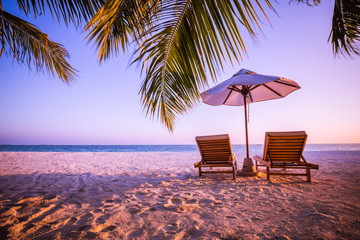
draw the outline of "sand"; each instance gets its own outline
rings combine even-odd
[[[0,239],[360,239],[360,152],[305,152],[309,161],[320,165],[320,171],[312,170],[312,183],[305,182],[305,177],[287,176],[275,176],[268,182],[265,176],[257,177],[242,177],[232,180],[231,174],[211,175],[199,178],[197,170],[192,165],[200,159],[198,153],[48,153],[22,152],[0,152]]]

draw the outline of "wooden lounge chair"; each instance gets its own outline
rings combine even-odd
[[[194,164],[196,169],[196,166],[199,170],[199,177],[204,173],[233,173],[233,179],[236,179],[236,169],[237,171],[236,155],[232,153],[232,150],[229,135],[225,134],[223,135],[201,136],[195,137],[201,156],[201,161]],[[215,171],[213,170],[208,170],[204,171],[203,168],[208,168],[212,169],[215,167],[225,168],[228,167],[233,169],[231,170],[223,170],[223,169]]]
[[[256,169],[258,169],[258,166],[266,166],[267,180],[270,180],[270,175],[287,175],[306,176],[307,181],[311,183],[311,178],[310,169],[317,169],[320,167],[316,164],[308,163],[303,156],[303,151],[306,143],[307,135],[305,131],[300,131],[296,132],[267,132],[265,135],[264,152],[262,158],[258,156],[253,156],[256,164]],[[275,168],[287,170],[285,169],[305,169],[305,173],[287,172],[270,172],[270,169],[275,169]]]

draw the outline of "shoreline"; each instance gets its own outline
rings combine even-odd
[[[89,152],[112,152],[116,153],[127,152],[135,153],[158,152],[183,153],[198,153],[198,148],[196,144],[192,144],[154,145],[0,145],[0,152],[73,152],[71,153],[82,152],[84,153]],[[325,151],[360,151],[360,143],[346,143],[344,144],[306,144],[304,152]],[[250,152],[258,155],[262,153],[263,149],[263,144],[250,144]],[[245,154],[245,144],[232,144],[233,151],[239,155]]]
[[[197,170],[192,166],[200,157],[198,152],[145,152],[140,153],[98,152],[80,152],[74,153],[52,152],[0,152],[0,239],[7,239],[192,239],[234,239],[238,238],[253,239],[268,239],[272,238],[293,239],[355,239],[360,237],[360,195],[358,188],[360,181],[360,152],[306,152],[309,161],[320,165],[320,171],[312,170],[312,183],[306,183],[304,177],[288,176],[272,177],[270,182],[264,177],[239,177],[234,181],[229,174],[209,175],[199,178]],[[242,160],[237,162],[241,169]]]

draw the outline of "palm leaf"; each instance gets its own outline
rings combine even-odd
[[[55,42],[51,41],[47,35],[43,33],[35,26],[23,20],[4,11],[0,0],[0,56],[4,53],[7,55],[12,55],[13,59],[26,64],[30,67],[34,64],[37,70],[46,70],[53,75],[56,73],[59,78],[69,83],[76,76],[74,68],[70,66],[66,59],[69,58],[69,54],[63,46]],[[103,4],[105,0],[69,0],[63,1],[55,0],[17,0],[19,7],[26,15],[33,14],[35,16],[47,14],[49,11],[51,16],[58,21],[63,20],[67,26],[72,23],[78,26],[85,21],[86,22],[90,19]]]
[[[69,57],[68,53],[63,46],[50,40],[48,36],[42,32],[33,25],[19,18],[8,13],[0,8],[0,44],[1,48],[0,53],[0,58],[3,53],[10,55],[18,62],[24,63],[29,66],[34,65],[39,70],[43,70],[44,68],[53,75],[56,73],[58,77],[66,82],[70,82],[75,76],[75,71],[65,59]]]
[[[332,27],[328,41],[331,41],[333,48],[334,54],[346,54],[351,56],[353,54],[360,54],[358,45],[360,41],[360,0],[334,0],[334,6],[332,22]],[[295,1],[301,3],[305,3],[310,6],[316,5],[320,4],[320,0],[290,0],[290,2]]]
[[[360,54],[358,45],[360,41],[360,2],[357,0],[335,0],[334,10],[332,22],[332,29],[329,38],[333,45],[333,50],[335,54],[341,53],[351,55],[352,53],[356,54]]]
[[[207,86],[208,82],[207,78],[208,74],[215,79],[217,73],[228,59],[239,61],[246,52],[245,45],[238,24],[242,25],[249,34],[255,37],[254,27],[259,28],[260,19],[258,12],[266,18],[264,10],[258,0],[253,1],[247,0],[218,1],[214,0],[137,0],[109,0],[85,27],[89,31],[88,40],[96,42],[99,52],[99,61],[103,60],[114,54],[118,54],[121,48],[126,51],[131,39],[140,44],[135,53],[135,62],[142,62],[142,68],[146,74],[140,90],[143,106],[149,116],[159,118],[171,132],[178,115],[185,113],[198,103],[200,94],[200,88]],[[270,2],[266,0],[265,4],[272,9]]]
[[[251,35],[255,36],[254,25],[258,25],[259,17],[250,1],[217,1],[211,0],[197,1],[163,1],[156,14],[157,22],[147,29],[146,39],[136,52],[138,56],[135,61],[143,61],[143,69],[146,69],[146,75],[140,91],[143,105],[148,115],[159,118],[169,130],[173,131],[177,116],[183,114],[191,109],[198,103],[200,95],[200,89],[208,85],[207,74],[215,79],[217,71],[223,68],[223,64],[229,59],[239,61],[247,51],[238,27],[238,19]],[[262,10],[261,6],[257,1],[257,6]]]
[[[110,57],[110,56],[119,54],[121,48],[124,52],[130,43],[130,40],[138,41],[141,37],[143,31],[143,27],[146,25],[145,22],[149,23],[149,19],[154,15],[150,13],[155,10],[152,9],[151,0],[140,0],[136,1],[122,0],[108,0],[104,5],[86,25],[85,30],[89,32],[86,38],[90,41],[94,41],[99,51],[98,58],[100,62]]]
[[[35,17],[39,15],[45,15],[48,10],[53,18],[60,22],[62,18],[67,26],[72,23],[78,26],[81,24],[90,20],[105,2],[105,0],[67,0],[63,1],[59,0],[17,0],[20,10],[25,12],[26,15],[33,14]]]

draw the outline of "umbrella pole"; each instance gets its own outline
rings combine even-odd
[[[251,158],[249,158],[249,149],[248,136],[247,113],[246,104],[247,106],[246,95],[243,95],[244,99],[244,104],[245,120],[245,124],[246,142],[246,158],[244,158],[242,171],[237,173],[239,174],[237,175],[244,176],[259,176],[262,175],[258,172],[256,172],[253,162]]]
[[[244,99],[244,104],[245,120],[245,125],[246,141],[246,155],[248,159],[249,157],[249,151],[248,136],[248,127],[247,120],[248,120],[246,107],[247,103],[246,99],[246,95],[243,95]]]

